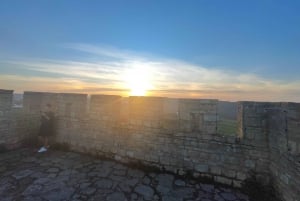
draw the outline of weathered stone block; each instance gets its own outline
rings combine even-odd
[[[243,181],[244,180],[248,177],[247,176],[244,172],[237,172],[236,178],[239,180]]]
[[[212,114],[207,114],[207,113],[203,115],[203,120],[209,122],[216,122],[217,121],[217,117],[216,113]]]
[[[165,118],[169,117],[173,117],[174,119],[174,117],[178,118],[179,110],[178,111],[179,107],[179,100],[177,99],[167,98],[164,100],[163,107],[163,113]]]
[[[217,182],[228,185],[232,185],[232,180],[225,177],[219,176],[214,176],[214,180]]]
[[[127,151],[126,154],[127,156],[133,158],[134,156],[134,152],[132,151]]]
[[[286,184],[287,186],[290,182],[290,175],[286,173],[282,173],[280,176],[280,180]]]
[[[13,90],[8,90],[0,89],[0,111],[3,111],[8,109],[10,110],[12,106]]]
[[[213,166],[211,167],[210,168],[210,172],[214,175],[221,175],[221,169],[222,168]]]
[[[289,141],[288,144],[288,149],[290,152],[290,153],[295,155],[296,154],[300,153],[299,151],[298,153],[297,147],[297,143],[292,141]]]
[[[195,170],[199,172],[208,172],[208,170],[209,166],[205,164],[199,164],[195,166]]]
[[[251,160],[245,160],[244,164],[245,162],[245,167],[251,168],[255,168],[255,161]]]
[[[162,118],[163,114],[163,108],[164,98],[158,97],[139,97],[131,96],[133,97],[129,97],[129,106],[130,118],[147,119],[155,119],[157,120]]]
[[[227,177],[234,178],[236,177],[236,172],[232,170],[224,169],[222,169],[222,175]]]
[[[237,188],[241,188],[242,186],[242,181],[233,180],[233,187]]]

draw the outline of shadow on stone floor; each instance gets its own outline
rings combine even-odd
[[[237,190],[213,185],[214,184],[203,184],[191,179],[183,179],[167,173],[148,172],[109,160],[102,160],[83,154],[51,150],[45,153],[37,153],[35,149],[25,148],[0,154],[0,197],[2,201],[17,200],[34,200],[38,201],[48,200],[52,201],[61,200],[67,200],[124,201],[141,201],[145,200],[170,201],[190,201],[194,200],[201,201],[249,201],[248,197]]]

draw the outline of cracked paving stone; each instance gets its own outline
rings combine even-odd
[[[57,174],[51,173],[53,174],[48,174],[48,176],[46,177],[53,178],[57,177]]]
[[[29,196],[27,198],[26,196],[23,200],[22,198],[22,201],[43,201],[43,199],[39,197]]]
[[[141,185],[141,184],[139,185],[133,190],[137,193],[143,196],[145,200],[152,200],[154,194],[154,190],[150,187],[145,185]]]
[[[49,173],[55,173],[59,172],[59,168],[50,168],[46,171]]]
[[[24,149],[11,152],[9,156],[0,155],[0,162],[6,165],[1,169],[0,186],[0,200],[32,200],[41,201],[52,200],[64,200],[81,201],[86,200],[93,201],[111,201],[116,200],[120,201],[124,200],[137,201],[175,201],[179,200],[190,201],[249,201],[248,196],[235,189],[220,187],[216,185],[208,184],[204,184],[192,179],[184,179],[176,178],[173,174],[153,172],[145,172],[140,169],[136,169],[117,162],[99,159],[79,154],[75,154],[67,152],[58,152],[54,150],[44,155],[38,154],[32,156],[30,149]]]
[[[118,186],[119,187],[121,191],[126,192],[128,193],[132,191],[132,190],[129,185],[123,182],[121,183],[119,183]]]
[[[162,195],[166,195],[170,193],[169,192],[173,189],[164,186],[158,185],[156,189],[156,190],[162,194]]]
[[[93,172],[89,172],[88,175],[90,177],[94,177],[98,176],[99,172],[95,171],[91,171]]]
[[[138,199],[138,195],[136,193],[132,193],[131,196],[131,200],[134,201]]]
[[[35,184],[31,184],[33,185],[29,185],[23,192],[22,195],[26,196],[33,195],[39,195],[39,194],[41,191],[43,187],[41,186],[43,185]]]
[[[184,181],[180,179],[176,179],[178,180],[174,180],[176,181],[174,182],[176,186],[185,186],[185,181]]]
[[[108,168],[104,168],[100,171],[96,171],[95,174],[96,172],[95,176],[101,177],[105,177],[109,176],[110,172],[111,174],[112,169]]]
[[[9,183],[4,184],[0,185],[0,194],[4,194],[3,193],[8,191],[11,187],[11,184]]]
[[[128,168],[124,165],[120,164],[116,164],[113,168],[119,170],[127,170]]]
[[[224,198],[222,198],[219,194],[215,194],[214,197],[215,200],[218,201],[225,201]]]
[[[236,200],[236,196],[234,194],[227,192],[223,193],[221,193],[221,196],[227,201],[231,201]]]
[[[225,192],[232,192],[232,189],[228,188],[221,187],[220,189]]]
[[[143,181],[143,184],[149,185],[151,183],[151,179],[147,176],[144,177],[142,183]]]
[[[211,199],[213,196],[213,194],[207,192],[199,191],[198,194],[198,198],[199,200],[206,199]]]
[[[12,175],[15,179],[19,180],[28,176],[32,174],[34,172],[31,170],[25,169],[27,170],[23,170],[16,173]]]
[[[159,174],[157,177],[158,183],[161,187],[162,186],[166,187],[171,188],[173,183],[174,177],[173,175],[165,174]]]
[[[246,195],[239,192],[236,192],[236,195],[239,199],[247,201],[249,200],[249,197]]]
[[[83,200],[86,200],[87,196],[85,195],[80,194],[76,193],[74,194],[73,194],[71,199],[72,201],[77,200],[81,200],[79,201]]]
[[[214,185],[208,184],[200,184],[201,189],[207,192],[211,192],[209,193],[214,192],[215,188]]]
[[[22,161],[25,162],[30,163],[35,162],[38,160],[34,157],[25,157],[27,158],[23,158]]]
[[[30,177],[35,178],[39,178],[46,177],[47,174],[46,174],[42,172],[34,172],[34,173],[30,175]]]
[[[119,182],[123,181],[127,178],[123,176],[110,175],[112,176],[107,177],[114,181]]]
[[[1,194],[10,193],[8,192],[12,193],[16,191],[17,190],[17,186],[13,185],[15,184],[8,183],[3,186],[0,186],[0,194]],[[4,196],[0,196],[0,198],[2,197]]]
[[[71,175],[75,175],[78,174],[78,171],[69,169],[65,170],[64,170],[59,173],[59,176],[69,175],[67,176]]]
[[[6,198],[1,198],[1,201],[13,201],[14,200],[13,197],[4,197]]]
[[[111,168],[117,164],[116,162],[110,161],[104,161],[102,167],[103,168]]]
[[[195,190],[196,189],[187,187],[183,187],[175,190],[173,190],[172,194],[179,198],[179,197],[182,198],[189,198],[193,197],[194,192],[195,194]]]
[[[109,189],[111,188],[113,184],[112,180],[108,179],[103,179],[96,181],[95,185],[97,188],[104,189]]]
[[[124,194],[125,193],[119,192],[115,192],[107,196],[106,200],[109,201],[127,201],[127,199]]]
[[[148,175],[152,178],[154,178],[158,175],[155,173],[151,173]]]
[[[183,201],[183,199],[181,198],[170,195],[166,195],[168,196],[163,196],[162,199],[162,201]]]
[[[92,187],[87,187],[88,188],[84,188],[82,191],[82,193],[87,195],[91,195],[95,193],[97,189]]]
[[[203,199],[200,200],[202,201],[211,201],[211,199],[205,198]]]
[[[145,173],[140,170],[134,169],[129,169],[127,175],[131,177],[139,178],[143,178],[145,174]]]
[[[127,178],[126,177],[125,183],[129,185],[130,186],[135,186],[138,182],[139,180],[136,178],[129,178],[131,179]]]
[[[160,199],[160,198],[156,193],[153,198],[153,201],[159,201]]]
[[[94,195],[90,197],[89,201],[102,201],[106,200],[107,195],[112,194],[114,191],[110,189],[98,189]]]
[[[172,188],[174,177],[173,175],[163,174],[159,174],[156,178],[156,179],[158,182],[157,191],[161,193],[162,195],[166,195],[170,193],[169,192],[173,189]]]
[[[52,179],[50,178],[45,177],[43,178],[39,178],[35,180],[34,181],[35,184],[46,184],[52,181]]]
[[[126,170],[115,170],[111,173],[114,175],[119,176],[125,176],[126,174]]]
[[[89,182],[82,182],[84,183],[80,183],[79,186],[80,189],[84,189],[90,186],[92,184]]]
[[[50,201],[57,201],[66,200],[70,200],[70,199],[72,195],[75,191],[73,188],[65,187],[63,188],[59,188],[55,189],[43,194],[42,197],[43,198]]]

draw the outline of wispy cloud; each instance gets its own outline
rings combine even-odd
[[[41,59],[19,60],[7,61],[8,63],[16,65],[26,70],[45,73],[47,75],[42,77],[33,75],[29,78],[23,75],[0,75],[1,86],[18,90],[61,91],[92,93],[106,93],[127,95],[129,90],[128,81],[125,76],[129,71],[134,72],[146,72],[151,85],[149,89],[150,95],[158,96],[181,97],[204,98],[216,98],[230,100],[255,100],[278,101],[300,101],[300,81],[295,81],[273,80],[264,78],[254,74],[222,70],[217,68],[209,68],[173,59],[158,58],[153,56],[137,53],[130,51],[125,51],[110,47],[101,47],[84,44],[68,44],[63,47],[93,55],[93,59],[73,60],[51,60]]]

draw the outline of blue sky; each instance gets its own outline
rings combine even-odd
[[[147,87],[151,95],[161,95],[173,97],[212,98],[235,100],[300,101],[299,79],[300,69],[300,2],[295,0],[279,1],[264,0],[256,1],[224,0],[172,1],[27,1],[1,1],[0,14],[0,78],[1,88],[12,88],[17,91],[32,90],[61,91],[93,93],[119,93],[123,95],[131,88],[128,78],[138,79],[131,75],[123,79],[122,74],[148,71],[151,76],[143,79],[149,80]],[[61,85],[56,84],[55,80],[60,80]],[[76,89],[69,86],[76,84]],[[40,83],[39,89],[35,83]]]

